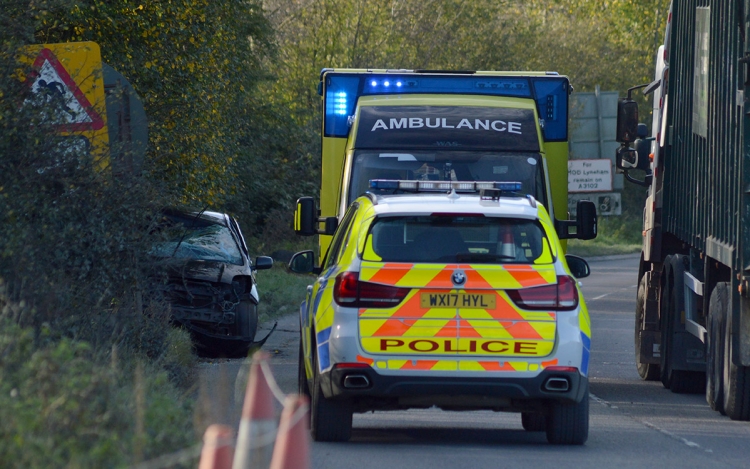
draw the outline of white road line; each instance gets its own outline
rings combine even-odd
[[[637,288],[637,285],[632,285],[632,286],[621,288],[618,290],[613,291],[587,300],[587,302],[598,300],[617,292],[624,291],[634,288]]]
[[[626,416],[637,422],[642,424],[648,428],[656,431],[674,440],[682,443],[689,447],[699,449],[703,449],[699,444],[675,434],[656,425],[644,420],[640,420],[632,416],[626,414]],[[618,406],[613,405],[607,401],[598,397],[593,394],[589,393],[590,398],[594,401],[604,406],[614,409],[618,409]],[[709,449],[704,449],[705,452],[709,453],[713,453],[713,450]]]

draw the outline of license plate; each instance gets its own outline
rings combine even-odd
[[[421,293],[420,300],[420,306],[423,308],[451,308],[474,309],[495,309],[496,305],[496,295],[492,294],[451,293]]]

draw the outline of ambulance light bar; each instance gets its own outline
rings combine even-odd
[[[324,98],[324,137],[347,138],[350,128],[350,117],[354,115],[358,101],[361,96],[412,94],[450,94],[531,98],[536,102],[538,115],[544,122],[542,133],[545,141],[566,141],[568,137],[568,96],[571,89],[567,77],[550,75],[540,76],[525,76],[476,74],[420,73],[406,71],[394,72],[336,72],[332,70],[324,74],[318,91]]]
[[[413,192],[430,192],[434,191],[445,192],[449,191],[453,189],[457,192],[479,192],[486,189],[494,189],[503,192],[520,192],[522,188],[521,182],[474,181],[427,181],[404,180],[373,179],[369,181],[371,190],[399,190]]]

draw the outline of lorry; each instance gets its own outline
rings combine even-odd
[[[643,210],[643,241],[639,267],[635,322],[635,357],[639,375],[645,380],[659,380],[672,392],[705,392],[709,406],[735,420],[750,420],[750,228],[750,103],[748,99],[750,47],[746,17],[750,9],[748,0],[685,0],[672,3],[663,46],[659,50],[655,78],[651,84],[632,87],[618,103],[617,139],[621,144],[616,155],[616,166],[631,181],[646,187],[648,195]],[[638,124],[638,106],[631,94],[639,87],[646,93],[654,92],[654,121],[650,138],[645,124]]]
[[[326,222],[325,229],[317,229],[321,257],[327,250],[335,225],[355,199],[369,189],[369,180],[376,179],[434,181],[521,181],[523,191],[545,206],[553,220],[560,239],[594,237],[577,230],[575,222],[568,220],[567,185],[569,96],[573,89],[567,77],[551,72],[437,71],[433,70],[341,69],[326,68],[321,71],[318,93],[322,96],[322,155],[319,222]],[[300,210],[295,214],[295,228],[300,229]]]

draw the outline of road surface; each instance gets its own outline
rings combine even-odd
[[[637,375],[633,359],[634,304],[636,295],[637,255],[591,259],[592,276],[581,281],[592,320],[592,348],[590,370],[590,434],[586,445],[579,447],[549,446],[543,433],[529,433],[522,430],[520,414],[495,413],[490,411],[449,412],[433,409],[355,414],[353,436],[349,443],[312,443],[312,468],[398,468],[421,469],[484,467],[582,468],[587,467],[750,467],[750,423],[735,422],[709,409],[703,395],[677,395],[663,388],[660,382],[643,382]],[[201,362],[199,369],[206,394],[211,396],[212,404],[206,406],[204,418],[236,425],[247,367],[239,360]],[[297,316],[283,317],[264,349],[272,355],[272,367],[279,386],[286,393],[295,392],[299,329]]]

